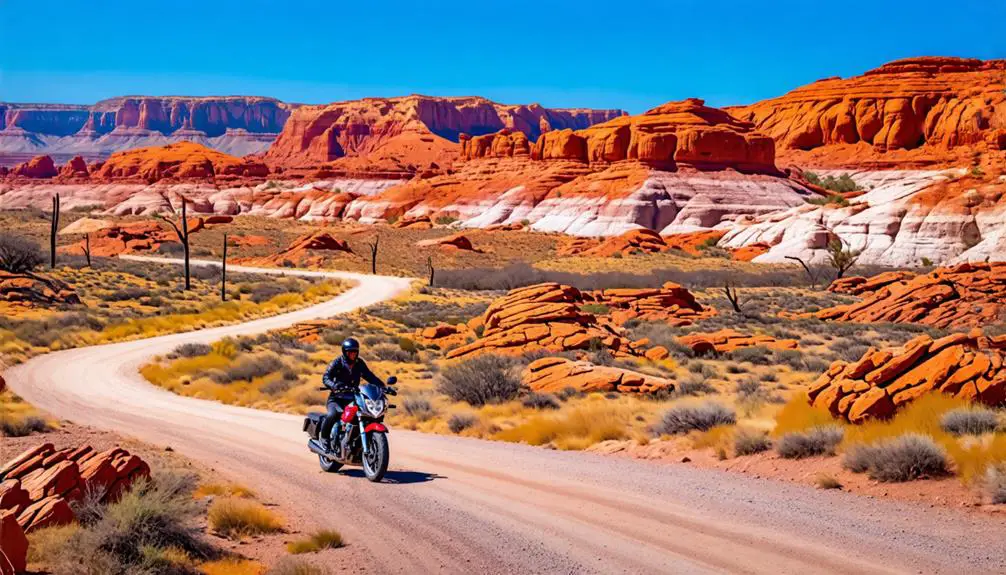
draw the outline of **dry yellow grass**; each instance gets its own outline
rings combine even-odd
[[[580,450],[605,440],[623,439],[628,436],[633,415],[632,411],[624,406],[596,402],[592,405],[585,405],[551,415],[536,415],[512,428],[498,432],[493,438],[513,442],[525,442],[531,445],[540,445],[551,444],[561,450]]]
[[[256,497],[254,491],[242,485],[233,483],[201,483],[193,493],[193,498],[203,498],[211,496],[227,496],[247,499]]]
[[[327,549],[335,549],[343,546],[343,540],[341,534],[334,530],[322,530],[313,534],[306,538],[293,541],[286,546],[289,553],[294,554],[312,553]]]
[[[835,424],[835,419],[827,411],[815,408],[809,404],[805,394],[800,393],[793,396],[781,409],[776,415],[774,428],[772,434],[777,437],[787,433],[803,431],[815,427]]]
[[[266,571],[266,567],[260,563],[255,561],[237,558],[227,558],[223,559],[204,563],[198,567],[199,571],[206,575],[263,575]]]
[[[278,516],[260,503],[240,498],[229,497],[215,500],[209,509],[207,518],[210,529],[229,539],[238,539],[247,536],[278,532],[282,530],[282,523]]]

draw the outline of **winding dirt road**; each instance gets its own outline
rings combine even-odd
[[[355,280],[358,286],[328,302],[283,315],[227,327],[46,354],[7,371],[5,375],[15,391],[40,408],[79,423],[117,431],[157,445],[169,446],[247,484],[301,522],[340,529],[350,545],[337,553],[337,567],[372,573],[706,573],[1003,572],[1006,564],[1002,543],[1006,530],[1003,519],[873,499],[674,464],[658,463],[395,430],[391,434],[392,467],[384,484],[370,484],[357,469],[335,475],[320,473],[315,457],[307,451],[299,417],[225,405],[177,396],[147,384],[136,371],[144,362],[183,343],[204,342],[283,327],[305,319],[326,317],[391,298],[409,285],[406,279],[352,274],[263,270],[233,266],[232,271],[321,275]]]

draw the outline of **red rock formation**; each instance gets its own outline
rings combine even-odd
[[[886,350],[871,349],[858,361],[851,363],[837,361],[813,383],[808,396],[811,403],[853,423],[890,416],[900,407],[926,394],[939,392],[992,406],[1000,405],[1006,398],[1006,370],[1002,369],[1006,354],[1006,336],[987,338],[978,331],[969,335],[958,333],[934,340],[929,335],[922,335],[908,342],[901,348]]]
[[[698,303],[689,291],[677,284],[668,282],[659,288],[619,288],[587,292],[583,294],[584,301],[591,301],[608,308],[607,316],[615,325],[622,325],[631,319],[638,319],[646,321],[663,321],[677,327],[691,325],[696,321],[716,315],[716,309],[709,307],[705,307]]]
[[[895,61],[857,77],[845,79],[829,78],[798,88],[781,97],[730,110],[735,116],[754,123],[760,131],[774,138],[781,157],[787,161],[816,166],[862,166],[865,161],[880,165],[941,164],[969,156],[973,147],[992,150],[1003,150],[1003,128],[1006,124],[1006,60],[985,61],[944,57],[922,57]]]
[[[594,365],[586,361],[574,361],[560,357],[546,357],[532,362],[522,373],[522,382],[533,391],[545,393],[557,393],[569,388],[582,392],[615,392],[644,394],[673,391],[674,386],[671,381],[621,368]]]
[[[141,148],[113,154],[92,177],[97,180],[109,181],[116,180],[138,180],[152,182],[168,178],[183,180],[188,179],[210,180],[224,176],[262,178],[268,175],[268,168],[262,163],[230,156],[191,142],[182,142],[160,147]]]
[[[17,575],[26,571],[27,565],[27,555],[29,543],[22,528],[18,522],[14,511],[0,510],[0,575]]]
[[[114,257],[124,254],[141,254],[159,251],[163,244],[178,242],[174,231],[161,226],[158,222],[148,221],[115,226],[92,233],[89,241],[90,245],[91,255],[95,257]],[[81,239],[76,244],[61,247],[60,251],[75,254],[84,254],[85,240]],[[195,233],[202,229],[204,225],[202,218],[189,219],[189,233]]]
[[[10,174],[14,176],[18,176],[30,178],[52,178],[59,174],[51,157],[43,155],[34,157],[30,161],[17,165],[11,170]]]
[[[513,132],[507,128],[495,133],[473,137],[463,133],[459,137],[461,148],[460,157],[466,160],[488,157],[499,157],[530,156],[530,147],[528,136],[522,132]]]
[[[780,340],[768,335],[748,335],[729,328],[725,328],[718,331],[706,333],[696,332],[676,338],[678,342],[690,348],[697,354],[703,355],[710,353],[728,353],[738,349],[757,346],[762,346],[772,349],[796,349],[799,341],[791,339],[784,339]]]
[[[469,239],[462,233],[457,233],[448,236],[418,241],[415,245],[418,247],[438,247],[449,250],[477,251]]]
[[[833,291],[850,291],[864,297],[860,302],[823,309],[812,315],[825,320],[867,322],[897,322],[918,323],[942,328],[953,327],[978,327],[1000,322],[1006,310],[1006,263],[976,263],[936,269],[930,273],[916,276],[905,272],[882,274],[864,282],[861,278],[848,278],[840,281]]]
[[[625,256],[637,253],[656,253],[666,251],[670,249],[661,236],[653,230],[642,228],[630,230],[618,236],[611,237],[599,242],[592,240],[579,238],[570,240],[563,246],[557,250],[557,256],[572,256],[576,255],[610,257],[616,255]]]
[[[413,95],[399,98],[369,98],[320,106],[304,106],[295,111],[265,158],[272,165],[297,166],[325,163],[348,157],[366,158],[373,164],[387,164],[391,157],[399,160],[397,167],[414,172],[433,163],[441,164],[455,157],[459,147],[455,142],[462,134],[481,134],[506,129],[524,134],[531,139],[537,138],[542,131],[553,129],[580,128],[621,115],[622,111],[576,110],[551,110],[537,106],[507,106],[476,97],[446,98]],[[361,164],[341,162],[345,166],[367,167]]]
[[[59,172],[59,176],[64,179],[81,178],[87,178],[89,174],[88,166],[84,158],[78,155],[69,160]]]
[[[36,305],[79,304],[80,299],[69,285],[57,279],[41,274],[32,273],[18,274],[0,271],[0,302],[30,306]]]

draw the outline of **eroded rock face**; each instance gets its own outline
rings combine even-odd
[[[578,129],[622,115],[620,110],[545,109],[537,105],[523,106],[502,105],[479,97],[447,98],[413,95],[399,98],[369,98],[320,106],[304,106],[296,110],[265,157],[271,165],[296,166],[336,162],[336,166],[355,166],[362,170],[399,170],[403,173],[414,173],[428,166],[453,161],[461,147],[457,143],[462,133],[480,136],[505,129],[534,141],[543,131],[569,128]],[[358,163],[346,162],[339,159],[356,157],[367,161]]]
[[[104,503],[116,501],[137,479],[149,477],[150,468],[142,459],[118,447],[98,453],[89,446],[71,447],[58,450],[49,442],[25,451],[0,467],[0,513],[9,513],[24,532],[71,523],[75,518],[69,503],[81,499],[87,493]]]
[[[921,57],[894,61],[857,77],[824,79],[796,89],[781,97],[729,110],[733,115],[755,124],[759,130],[774,139],[780,155],[785,160],[811,166],[848,166],[870,162],[882,167],[954,163],[971,152],[970,148],[1001,150],[1002,130],[1006,125],[1005,60],[986,61],[945,57]]]
[[[810,263],[826,264],[828,240],[837,237],[850,249],[860,252],[858,263],[897,266],[918,266],[929,262],[942,265],[966,261],[1004,261],[1006,257],[1006,183],[1000,178],[966,176],[965,170],[941,171],[890,170],[886,171],[850,172],[851,177],[867,191],[842,207],[803,204],[768,214],[737,220],[720,242],[720,247],[738,249],[757,244],[770,246],[767,251],[753,260],[758,263],[791,263],[786,256],[799,257]],[[838,175],[840,170],[821,174]]]
[[[37,179],[50,178],[55,177],[59,173],[51,157],[45,155],[33,157],[30,161],[14,166],[10,173],[11,175]]]
[[[929,335],[922,335],[908,342],[901,348],[886,350],[870,349],[860,360],[850,363],[837,361],[815,381],[809,392],[809,399],[814,406],[827,410],[833,415],[854,423],[891,416],[897,409],[929,393],[944,393],[972,401],[995,406],[1006,400],[1006,370],[1002,369],[1006,353],[1006,335],[988,339],[977,332],[970,334],[958,333],[934,340]]]
[[[676,327],[688,326],[699,320],[717,315],[715,308],[702,306],[686,288],[671,282],[667,282],[659,288],[616,288],[583,293],[584,300],[599,304],[608,308],[607,316],[615,325],[621,325],[632,319],[647,321],[662,321]]]
[[[164,179],[198,179],[211,180],[219,176],[248,177],[263,178],[269,174],[268,168],[260,162],[238,158],[189,142],[181,142],[160,147],[142,148],[116,153],[109,157],[93,176],[97,180],[103,181],[126,180],[136,180],[155,182]]]
[[[543,393],[557,393],[569,388],[582,392],[614,392],[647,394],[661,392],[671,392],[674,388],[673,382],[665,379],[647,375],[621,368],[595,365],[587,361],[575,361],[560,357],[547,357],[533,361],[522,373],[522,382],[533,391]]]
[[[453,251],[453,250],[472,251],[479,251],[474,248],[472,243],[469,238],[462,233],[457,233],[448,236],[417,241],[415,245],[418,247],[438,247],[444,250]]]
[[[0,575],[16,575],[26,571],[27,563],[28,540],[13,511],[0,509]]]
[[[41,104],[20,104],[0,103],[0,153],[42,153],[67,157],[78,155],[93,159],[131,148],[166,144],[186,140],[196,142],[223,152],[240,156],[265,151],[282,128],[295,105],[268,98],[239,96],[231,97],[159,97],[137,96],[113,98],[88,106]]]
[[[1000,322],[1006,312],[1006,263],[964,264],[948,268],[939,268],[928,274],[914,275],[903,273],[886,273],[867,281],[862,278],[848,278],[839,282],[833,291],[850,291],[864,298],[860,302],[823,309],[812,315],[825,320],[865,322],[903,322],[918,323],[943,328],[979,327]]]

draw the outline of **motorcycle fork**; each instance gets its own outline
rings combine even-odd
[[[369,453],[367,438],[365,430],[365,426],[361,418],[358,422],[360,430],[361,438],[361,443],[363,454],[366,455]]]

